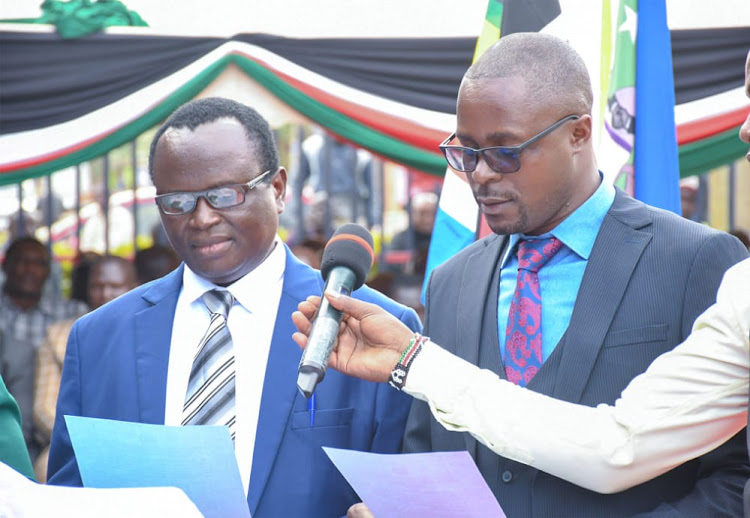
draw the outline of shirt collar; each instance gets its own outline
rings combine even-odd
[[[242,306],[251,312],[262,300],[262,295],[283,276],[286,260],[286,251],[278,234],[274,241],[273,249],[260,265],[230,285],[226,288]],[[204,293],[213,289],[221,288],[192,271],[186,263],[183,274],[183,295],[192,303],[197,302]]]
[[[529,238],[544,238],[552,236],[556,237],[567,247],[584,260],[588,260],[602,222],[614,200],[615,194],[615,187],[610,183],[603,180],[603,175],[600,171],[600,185],[592,195],[557,226],[548,233],[538,236],[527,236],[523,234],[513,234],[509,236],[509,241],[502,262],[503,267],[513,252],[519,240]]]
[[[589,257],[603,220],[612,204],[615,196],[615,187],[610,183],[603,180],[603,176],[600,172],[600,184],[596,191],[580,206],[556,227],[550,232],[581,258],[587,261]]]

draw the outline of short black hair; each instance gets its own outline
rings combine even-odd
[[[10,244],[5,253],[3,264],[8,263],[19,251],[25,244],[32,244],[37,246],[45,252],[45,255],[48,265],[51,259],[47,247],[37,239],[31,236],[23,236],[16,239]]]
[[[149,174],[153,183],[154,177],[153,162],[155,150],[159,140],[166,130],[170,128],[187,128],[193,130],[201,125],[225,118],[231,118],[237,120],[245,129],[249,144],[253,146],[261,167],[261,171],[276,170],[279,166],[279,156],[273,134],[266,120],[253,108],[233,100],[219,97],[209,97],[194,100],[182,105],[169,116],[156,132],[151,143],[148,162]],[[265,181],[270,182],[274,175],[270,175]]]
[[[137,283],[142,284],[160,278],[172,271],[180,264],[180,259],[172,249],[166,246],[157,244],[145,249],[138,250],[135,255],[134,264],[136,273]]]
[[[537,105],[558,108],[560,115],[592,113],[593,95],[589,74],[584,61],[568,42],[550,34],[526,32],[512,34],[502,37],[484,52],[480,58],[469,68],[464,77],[466,81],[507,77],[519,77],[524,80],[532,102]]]

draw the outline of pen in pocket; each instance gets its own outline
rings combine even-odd
[[[308,400],[308,405],[310,421],[310,427],[314,427],[315,405],[315,394],[314,392]]]

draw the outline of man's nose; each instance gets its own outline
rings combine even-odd
[[[502,178],[502,174],[500,174],[491,169],[484,158],[480,153],[475,170],[471,174],[473,181],[478,184],[486,184],[493,181],[497,181]]]
[[[215,208],[210,205],[204,196],[199,196],[196,202],[196,206],[194,210],[191,214],[191,222],[198,227],[205,227],[216,223],[220,218]]]

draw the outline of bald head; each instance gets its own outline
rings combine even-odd
[[[416,231],[426,234],[430,234],[433,228],[439,200],[438,194],[431,192],[425,191],[416,193],[411,200],[411,209],[412,223]]]
[[[539,33],[515,33],[503,37],[485,51],[477,62],[470,67],[464,77],[464,81],[483,79],[518,77],[524,81],[529,96],[529,103],[554,109],[560,113],[591,114],[593,96],[589,74],[581,57],[567,42],[551,35]]]

